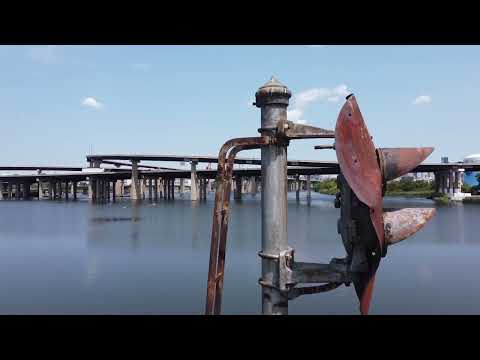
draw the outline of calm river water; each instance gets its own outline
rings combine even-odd
[[[0,314],[202,314],[204,309],[213,203],[213,193],[206,202],[192,203],[187,194],[174,200],[132,206],[128,199],[113,204],[91,205],[86,200],[72,201],[0,201]],[[480,283],[476,280],[480,270],[480,205],[460,205],[438,207],[436,215],[428,225],[413,237],[390,248],[380,267],[370,314],[480,314]],[[246,194],[240,203],[233,202],[228,242],[223,307],[223,314],[259,314],[261,310],[259,278],[260,274],[260,198],[259,194],[255,197]],[[298,204],[293,193],[289,197],[288,219],[289,243],[295,248],[297,261],[327,262],[333,257],[344,257],[344,251],[335,225],[340,211],[334,208],[331,196],[314,194],[311,206],[307,206],[304,195]],[[358,314],[358,303],[353,287],[342,287],[328,293],[299,297],[289,303],[289,314]],[[385,207],[436,206],[429,200],[384,199]]]

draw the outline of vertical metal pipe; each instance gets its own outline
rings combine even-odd
[[[288,143],[277,141],[277,143],[262,147],[261,156],[262,196],[261,200],[262,216],[262,276],[261,280],[262,290],[262,313],[266,315],[288,315],[288,295],[279,289],[279,268],[278,261],[280,254],[288,249],[287,226],[287,149]],[[271,134],[276,128],[279,121],[287,119],[287,109],[291,92],[273,77],[270,81],[258,90],[256,94],[256,106],[261,109],[261,130],[262,136]]]

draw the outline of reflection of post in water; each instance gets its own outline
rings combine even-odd
[[[459,203],[456,207],[457,217],[458,220],[457,225],[458,230],[459,228],[458,237],[458,241],[462,244],[466,243],[465,242],[465,233],[464,226],[466,225],[464,221],[464,208],[463,203]]]
[[[131,238],[132,249],[136,250],[137,249],[138,249],[140,245],[139,228],[139,221],[140,206],[140,202],[134,201],[136,202],[132,202],[132,230],[130,238]]]
[[[198,201],[192,201],[190,202],[191,206],[191,219],[192,239],[192,248],[195,248],[198,243],[199,236],[198,235],[200,231],[198,224],[198,215],[200,211],[199,206],[200,208],[200,202]]]
[[[97,273],[97,262],[96,257],[95,255],[88,252],[87,256],[86,267],[86,282],[87,286],[93,285],[96,281]]]

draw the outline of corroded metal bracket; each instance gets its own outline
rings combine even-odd
[[[294,257],[294,249],[290,248],[287,250],[283,251],[278,255],[259,253],[259,257],[270,259],[277,261],[279,272],[278,270],[279,277],[275,283],[266,283],[260,279],[259,283],[263,286],[273,287],[288,294],[289,301],[301,295],[317,293],[328,291],[335,289],[343,284],[349,285],[352,280],[354,275],[349,271],[347,262],[343,259],[334,259],[328,264],[317,263],[295,262]],[[320,286],[301,286],[305,284],[325,284]]]

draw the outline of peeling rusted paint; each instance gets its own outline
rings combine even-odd
[[[405,208],[383,213],[385,228],[385,240],[388,245],[397,243],[409,237],[418,231],[432,218],[436,211],[434,208]]]

